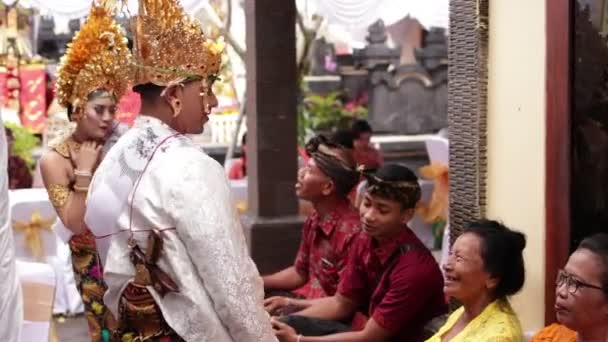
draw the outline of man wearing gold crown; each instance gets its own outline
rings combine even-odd
[[[84,224],[85,201],[92,176],[103,154],[125,129],[114,121],[117,103],[128,87],[132,73],[132,58],[126,39],[113,19],[112,9],[103,0],[94,4],[86,22],[70,44],[58,70],[57,87],[57,97],[59,104],[67,108],[70,119],[76,123],[76,127],[50,143],[40,162],[41,174],[50,199],[61,221],[55,228],[69,244],[76,283],[84,304],[90,334],[93,341],[109,341],[115,328],[115,320],[102,302],[106,287],[102,277],[102,269],[94,237]]]
[[[211,87],[220,68],[222,44],[206,39],[198,23],[186,15],[176,0],[140,0],[138,16],[134,20],[135,91],[141,95],[142,103],[141,112],[130,131],[123,136],[104,158],[95,175],[90,190],[85,221],[96,236],[104,264],[104,279],[109,286],[104,301],[119,320],[118,339],[122,341],[163,341],[258,342],[275,341],[268,314],[263,310],[263,289],[260,276],[249,254],[236,210],[232,203],[229,185],[222,166],[203,152],[186,134],[201,134],[212,109],[218,104]]]

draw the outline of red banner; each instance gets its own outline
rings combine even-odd
[[[20,97],[21,107],[20,116],[22,125],[27,128],[36,133],[41,133],[45,125],[47,104],[46,101],[46,69],[45,65],[40,64],[36,65],[22,65],[19,71],[21,87]]]
[[[8,107],[8,97],[9,97],[7,85],[7,79],[8,75],[7,68],[4,66],[0,66],[0,106],[3,107]]]

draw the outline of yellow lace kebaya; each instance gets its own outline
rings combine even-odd
[[[493,302],[486,307],[483,312],[471,321],[460,333],[450,340],[450,342],[519,342],[523,341],[523,335],[519,320],[510,305],[508,301],[499,299]],[[461,307],[451,314],[447,321],[434,336],[425,342],[442,342],[442,337],[452,329],[455,324],[464,312],[464,307]]]

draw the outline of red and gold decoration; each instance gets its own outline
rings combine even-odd
[[[30,24],[33,11],[15,5],[10,6],[0,5],[0,106],[14,111],[18,113],[22,125],[34,133],[42,132],[46,115],[47,102],[46,97],[46,66],[39,60],[33,59],[30,38],[32,29]]]
[[[41,133],[44,128],[46,117],[47,104],[46,99],[46,66],[42,64],[30,64],[20,66],[19,78],[21,86],[20,95],[20,105],[21,103],[20,117],[22,125],[34,133]]]

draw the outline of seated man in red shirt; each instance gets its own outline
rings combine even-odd
[[[355,168],[353,159],[344,149],[328,141],[323,137],[312,138],[306,147],[310,158],[304,167],[299,170],[295,190],[298,198],[311,202],[314,210],[304,223],[300,247],[294,265],[277,273],[262,277],[267,294],[281,290],[292,291],[300,297],[309,298],[319,298],[333,295],[337,288],[340,274],[346,262],[349,248],[353,239],[360,232],[360,226],[358,212],[350,204],[346,196],[357,182],[359,175]],[[273,308],[277,303],[265,303]],[[286,304],[289,300],[285,297],[282,301]]]
[[[295,315],[273,320],[276,335],[281,342],[350,341],[354,342],[387,341],[424,341],[424,327],[430,320],[445,313],[447,309],[443,292],[443,279],[440,269],[430,252],[406,225],[413,215],[416,204],[420,198],[420,189],[416,175],[404,166],[389,164],[380,168],[376,174],[368,176],[369,187],[360,208],[361,223],[364,234],[360,234],[352,245],[349,263],[343,273],[336,296],[315,300],[292,300],[292,304],[303,309]],[[349,321],[357,311],[366,312],[370,317],[359,330],[336,324],[329,321]]]
[[[364,165],[366,170],[377,170],[383,163],[383,158],[380,152],[375,148],[371,144],[372,129],[368,122],[365,120],[360,119],[353,122],[351,128],[354,139],[353,144],[354,145],[353,154],[357,165]]]

